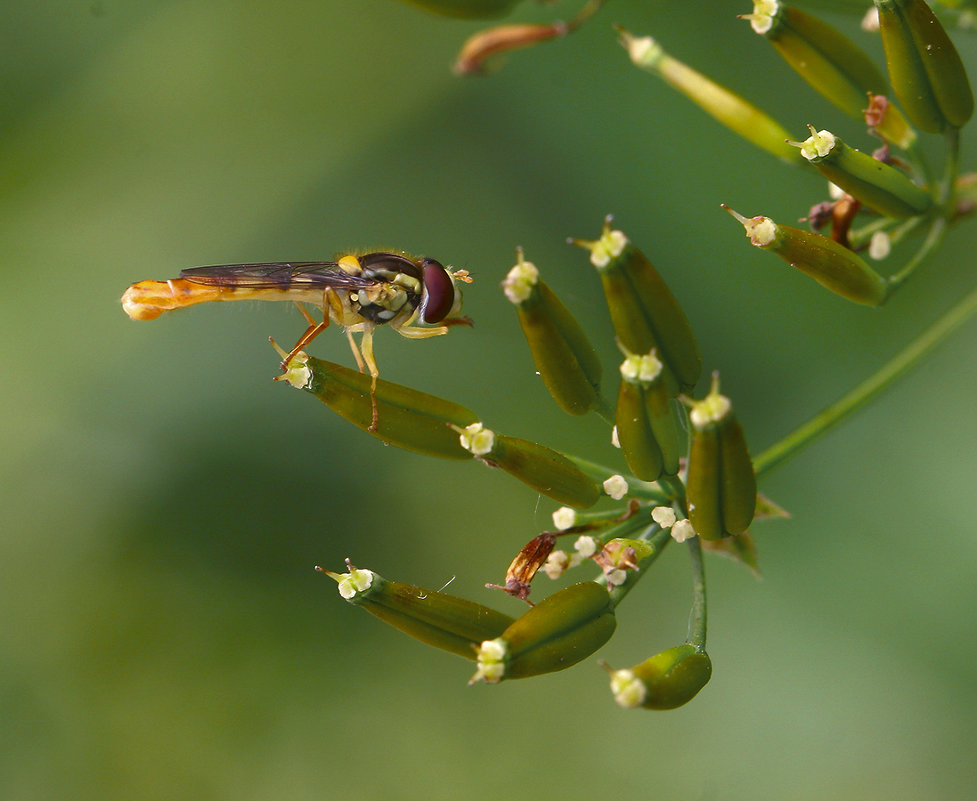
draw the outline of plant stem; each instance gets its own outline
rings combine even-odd
[[[900,271],[888,279],[889,289],[888,297],[903,284],[918,267],[940,244],[955,214],[955,183],[959,169],[959,130],[950,128],[946,133],[946,150],[943,177],[935,188],[936,216],[924,241],[920,248]]]
[[[829,430],[850,414],[872,399],[919,362],[947,337],[977,312],[977,288],[975,288],[916,339],[879,370],[840,399],[826,408],[787,436],[760,454],[753,462],[758,476],[772,469]]]
[[[707,603],[704,568],[700,539],[696,536],[687,541],[691,562],[693,577],[693,604],[689,624],[687,642],[699,649],[705,649],[707,626]]]
[[[593,461],[568,453],[563,453],[583,472],[600,483],[609,477],[616,474],[622,474],[629,484],[629,497],[647,500],[657,503],[670,503],[671,499],[667,491],[659,483],[642,481],[631,475]]]

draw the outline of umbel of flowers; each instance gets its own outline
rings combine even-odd
[[[543,571],[552,579],[591,562],[599,575],[556,591],[512,621],[489,610],[427,590],[395,594],[368,586],[348,592],[363,570],[334,575],[345,598],[369,610],[396,608],[401,619],[384,618],[412,636],[445,648],[425,627],[419,637],[417,619],[429,626],[433,608],[444,607],[440,625],[463,634],[464,646],[448,649],[477,663],[472,682],[492,683],[565,669],[597,651],[615,633],[615,610],[669,542],[683,542],[692,563],[692,617],[685,643],[664,648],[631,668],[608,669],[614,701],[627,708],[670,709],[688,702],[709,681],[713,665],[706,651],[706,602],[702,546],[734,557],[755,568],[755,553],[748,529],[755,518],[775,513],[776,507],[757,494],[757,473],[730,399],[721,393],[717,372],[704,398],[693,398],[703,370],[699,349],[685,313],[649,259],[609,218],[596,241],[570,240],[585,249],[599,277],[618,346],[623,354],[614,408],[600,390],[604,372],[584,331],[521,250],[502,287],[515,309],[538,374],[557,404],[572,416],[594,412],[607,420],[628,472],[497,433],[468,411],[442,420],[471,458],[508,473],[564,505],[554,516],[554,529],[536,536],[517,554],[498,588],[528,602],[534,576]],[[795,142],[784,125],[748,101],[670,56],[654,39],[617,31],[634,64],[661,77],[726,127],[789,164],[820,171],[838,191],[833,199],[812,205],[810,231],[732,212],[754,245],[771,252],[844,299],[864,305],[881,306],[935,247],[947,226],[957,218],[957,131],[972,115],[970,83],[950,39],[923,0],[876,0],[889,73],[888,84],[869,57],[830,25],[776,0],[757,0],[745,18],[812,87],[879,138],[881,146],[871,155],[849,146],[837,134],[808,125],[809,138]],[[489,55],[551,38],[540,31],[501,26],[471,39],[464,56],[480,69]],[[920,226],[930,229],[920,249],[886,277],[857,252],[872,242],[872,253],[885,253]],[[922,155],[917,130],[944,134],[948,155],[945,175],[934,175]],[[763,469],[817,434],[802,429],[760,457]],[[329,403],[320,388],[333,368],[308,359],[309,377],[301,386]],[[440,400],[417,397],[399,410],[427,421]],[[815,421],[815,432],[835,423],[851,405]],[[369,432],[407,448],[407,434]],[[420,4],[441,13],[459,13],[433,1]],[[576,537],[570,550],[556,548],[561,537]],[[471,622],[492,621],[487,634]],[[863,230],[853,226],[862,216],[871,220]]]
[[[594,413],[607,422],[609,444],[605,464],[495,430],[487,413],[378,378],[370,337],[374,326],[391,320],[403,335],[421,338],[447,332],[447,325],[463,323],[455,281],[468,281],[467,271],[449,271],[433,260],[386,252],[335,264],[323,295],[324,323],[310,322],[309,332],[284,359],[280,380],[316,398],[360,429],[385,443],[438,458],[473,462],[502,471],[559,504],[552,525],[517,550],[501,584],[486,584],[510,594],[523,612],[514,618],[480,603],[384,578],[349,561],[341,574],[318,568],[336,581],[341,597],[412,638],[476,663],[469,683],[493,684],[563,670],[595,654],[617,631],[617,608],[671,542],[686,549],[691,567],[691,613],[684,642],[656,643],[632,668],[608,669],[613,699],[624,708],[671,709],[687,703],[709,682],[713,664],[706,650],[706,589],[703,551],[725,555],[757,570],[750,526],[758,519],[786,514],[757,492],[757,479],[883,390],[977,311],[977,289],[966,296],[937,323],[870,378],[753,459],[731,399],[722,393],[717,371],[704,391],[700,350],[688,318],[649,257],[608,216],[596,240],[573,239],[597,273],[622,361],[615,370],[604,369],[587,334],[521,250],[501,286],[513,306],[541,382],[560,408],[572,416]],[[861,50],[832,26],[776,0],[757,0],[744,18],[806,82],[879,140],[879,148],[867,154],[806,120],[790,122],[793,131],[809,130],[808,138],[796,140],[781,121],[671,55],[655,39],[616,29],[632,64],[661,78],[726,128],[797,169],[818,170],[833,186],[832,197],[810,205],[808,230],[730,211],[751,241],[846,301],[881,307],[937,248],[946,230],[977,207],[977,179],[959,175],[959,130],[973,115],[973,94],[959,55],[937,16],[923,0],[874,0],[889,78]],[[463,73],[482,70],[490,56],[567,35],[596,14],[602,0],[590,0],[569,24],[496,26],[474,36],[462,50]],[[311,357],[302,348],[331,320],[362,335],[358,371]],[[473,18],[505,15],[518,0],[408,0],[436,14]],[[206,298],[187,276],[153,287],[175,308],[197,302],[232,299],[225,275],[212,281]],[[920,146],[920,132],[942,135],[946,154],[942,174],[931,169]],[[534,582],[540,573],[556,581],[572,571],[577,580],[535,603]],[[918,241],[897,269],[879,271],[869,261]],[[275,290],[269,275],[237,274],[252,294]],[[186,286],[190,300],[175,298],[175,285]],[[288,274],[313,285],[323,276]],[[609,375],[617,382],[616,393],[604,394]]]

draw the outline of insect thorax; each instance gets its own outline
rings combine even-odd
[[[405,311],[411,315],[421,301],[422,291],[421,271],[413,261],[398,254],[376,253],[363,256],[358,259],[363,276],[377,281],[376,286],[351,293],[349,298],[354,310],[362,317],[378,324],[386,323]]]

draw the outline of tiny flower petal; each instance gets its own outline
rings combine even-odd
[[[598,543],[595,538],[587,535],[583,535],[577,539],[574,545],[576,552],[583,558],[589,558],[595,554],[598,548]]]
[[[883,231],[876,231],[871,238],[868,251],[870,257],[874,260],[882,260],[891,254],[891,240],[887,232]]]
[[[562,576],[569,567],[570,557],[565,551],[558,550],[551,553],[542,568],[543,572],[551,579],[554,580]]]
[[[627,494],[628,488],[627,482],[620,474],[615,474],[603,482],[604,492],[609,496],[615,500],[620,500]]]
[[[695,537],[696,533],[691,523],[688,519],[684,519],[675,523],[671,530],[671,535],[674,540],[679,543],[683,542],[690,538]]]
[[[576,524],[577,514],[575,510],[570,507],[564,506],[555,511],[552,515],[553,523],[558,531],[564,531],[570,528]]]
[[[462,447],[477,456],[482,456],[490,452],[494,444],[494,440],[495,436],[492,430],[484,428],[482,423],[478,422],[470,425],[465,428],[460,435],[460,440]]]
[[[338,589],[340,594],[344,599],[348,600],[371,587],[375,573],[365,569],[353,569],[350,573],[341,574],[341,579],[338,585]]]
[[[661,528],[666,529],[674,525],[676,521],[676,515],[673,509],[667,506],[659,506],[652,509],[651,516]]]
[[[615,568],[605,573],[608,589],[611,589],[621,585],[626,581],[627,575],[627,571],[619,568]]]
[[[615,702],[624,708],[630,709],[641,706],[647,695],[646,685],[634,675],[633,671],[626,669],[612,671],[610,686]]]

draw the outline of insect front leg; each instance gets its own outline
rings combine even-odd
[[[391,326],[401,335],[407,338],[414,339],[421,339],[448,334],[448,327],[444,325],[433,327],[422,327],[409,321],[399,326]]]

